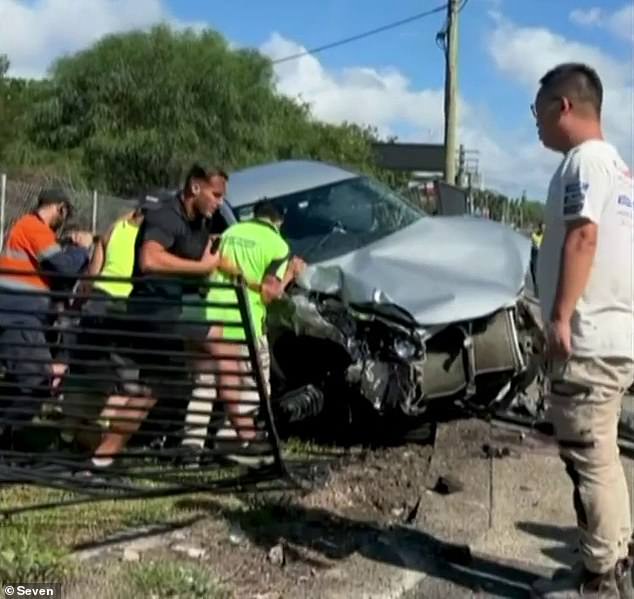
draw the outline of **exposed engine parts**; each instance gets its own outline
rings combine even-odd
[[[533,406],[542,405],[541,386],[533,384],[541,372],[540,362],[543,346],[543,335],[528,299],[520,298],[516,304],[499,310],[488,317],[466,322],[453,323],[427,330],[403,319],[390,317],[384,312],[350,308],[335,298],[298,293],[293,295],[271,315],[270,330],[279,391],[283,396],[277,403],[280,414],[289,412],[294,389],[310,386],[311,394],[322,392],[321,407],[329,401],[345,402],[354,396],[363,398],[378,415],[399,414],[406,417],[420,418],[438,401],[458,402],[475,410],[494,410],[510,405],[509,398],[531,392]],[[320,364],[300,365],[309,352],[308,343],[322,349]],[[309,412],[314,415],[318,402],[313,399]],[[337,389],[337,398],[332,397],[331,389]],[[307,394],[300,393],[305,404]]]

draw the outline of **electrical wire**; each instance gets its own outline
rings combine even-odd
[[[271,61],[274,65],[301,58],[305,56],[312,55],[362,39],[381,33],[441,12],[446,10],[448,5],[443,3],[443,5],[398,21],[393,22],[371,30],[330,43],[311,49]]]

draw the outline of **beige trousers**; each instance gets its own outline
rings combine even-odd
[[[549,370],[549,419],[554,427],[561,457],[574,486],[573,499],[579,529],[581,554],[586,568],[595,573],[602,573],[614,567],[617,561],[626,557],[632,530],[628,488],[618,449],[618,425],[624,393],[634,379],[634,362],[626,359],[609,359],[573,357],[564,363],[553,364]]]

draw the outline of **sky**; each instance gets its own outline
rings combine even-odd
[[[543,199],[551,175],[560,157],[540,146],[530,108],[541,76],[551,67],[566,60],[586,62],[598,70],[605,87],[604,120],[606,138],[616,145],[628,164],[634,164],[634,2],[630,0],[469,0],[459,16],[459,140],[469,150],[476,151],[485,186],[516,196],[526,190],[531,198]],[[214,28],[237,47],[254,47],[275,60],[393,22],[444,4],[444,0],[303,0],[123,0],[0,0],[0,52],[9,55],[12,76],[42,77],[55,57],[85,48],[105,34],[168,22],[175,27]],[[376,127],[382,135],[396,135],[400,141],[435,143],[443,139],[443,56],[434,39],[446,20],[442,13],[337,48],[276,65],[277,91],[309,102],[316,117],[334,123],[348,121]]]

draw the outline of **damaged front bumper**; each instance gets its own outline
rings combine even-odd
[[[271,314],[270,326],[274,359],[278,358],[280,374],[284,376],[284,363],[289,370],[288,356],[275,356],[276,341],[282,335],[293,335],[299,344],[306,340],[317,339],[335,345],[347,359],[338,365],[342,382],[366,400],[377,413],[384,414],[396,411],[407,417],[421,417],[438,400],[451,399],[469,402],[480,408],[517,392],[520,386],[528,387],[523,376],[530,372],[534,355],[539,352],[540,334],[532,317],[530,309],[521,302],[499,310],[488,317],[425,329],[405,320],[385,317],[385,311],[377,313],[371,309],[347,306],[335,297],[297,291],[285,299]],[[304,382],[319,387],[318,379]],[[296,352],[287,352],[307,355],[298,347]]]

